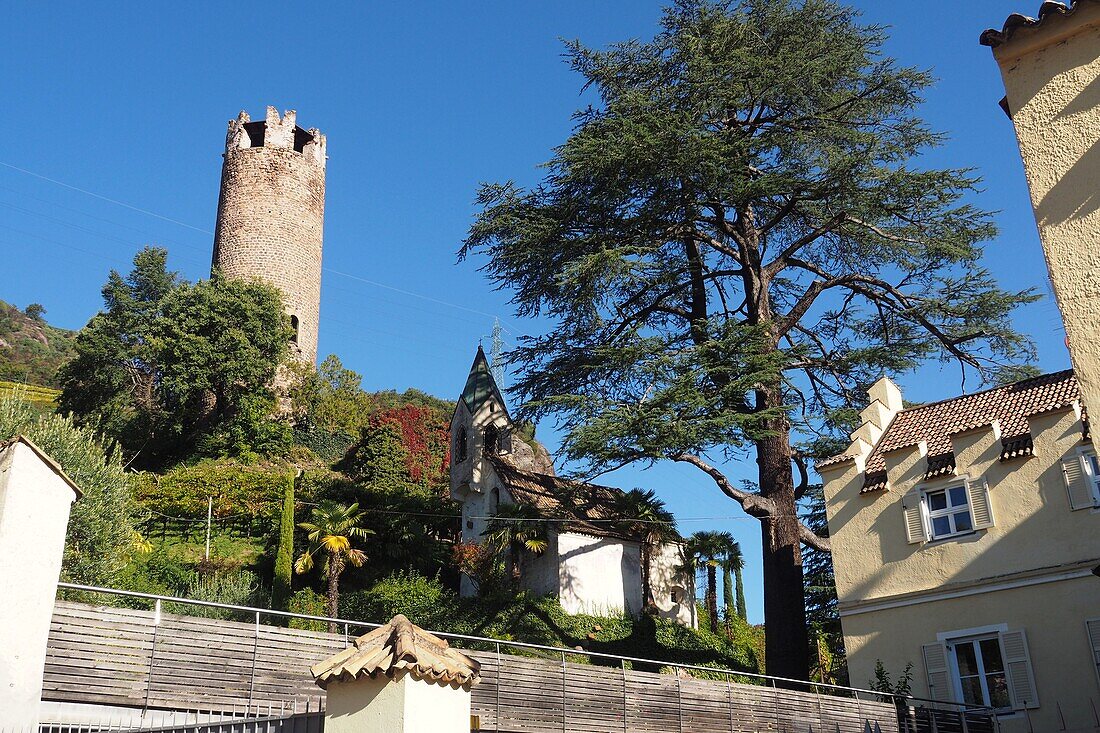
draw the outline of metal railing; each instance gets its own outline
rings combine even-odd
[[[583,657],[615,662],[625,670],[627,664],[696,672],[718,676],[726,680],[747,681],[768,687],[801,690],[814,693],[894,704],[900,730],[904,733],[1000,733],[996,711],[992,708],[821,682],[817,682],[710,666],[606,653],[577,648],[565,648],[526,642],[431,630],[433,635],[470,645],[472,651],[495,651],[499,659],[502,649],[518,649],[542,652],[564,664],[568,657]],[[131,591],[60,582],[58,588],[64,590],[140,599],[152,602],[155,615],[158,619],[165,605],[202,607],[249,615],[259,627],[264,617],[293,619],[334,625],[343,632],[345,646],[351,642],[352,630],[380,628],[381,623],[306,614]]]

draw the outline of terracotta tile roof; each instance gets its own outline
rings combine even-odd
[[[311,671],[318,685],[324,688],[332,681],[351,681],[363,676],[384,675],[391,678],[403,671],[409,672],[414,678],[451,685],[474,685],[480,680],[480,663],[449,647],[447,642],[414,625],[404,615],[397,615],[388,623],[355,640],[354,645],[311,667]]]
[[[840,463],[846,461],[854,460],[854,456],[843,453],[814,461],[815,468],[820,468]]]
[[[1066,407],[1080,398],[1078,382],[1070,369],[975,393],[903,410],[897,414],[867,459],[865,471],[869,474],[886,469],[884,454],[897,449],[913,446],[922,441],[927,442],[930,472],[933,461],[937,461],[937,470],[943,470],[948,456],[953,470],[951,435],[991,424],[995,419],[999,424],[1004,443],[1029,434],[1028,417]]]
[[[1068,3],[1048,0],[1041,4],[1037,15],[1035,18],[1016,13],[1009,15],[1004,22],[1001,30],[987,29],[980,36],[979,43],[983,45],[995,48],[1009,42],[1017,30],[1021,28],[1034,28],[1046,21],[1048,17],[1054,17],[1070,15],[1086,2],[1093,2],[1097,0],[1072,0]]]
[[[631,540],[639,539],[623,533],[610,520],[619,519],[614,509],[616,502],[625,493],[620,489],[571,480],[546,474],[523,471],[500,456],[492,456],[491,460],[498,476],[515,502],[533,507],[547,518],[568,520],[559,526],[572,531],[600,537],[612,537]]]

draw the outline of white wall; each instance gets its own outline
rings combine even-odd
[[[548,548],[537,557],[525,552],[521,570],[522,582],[523,587],[538,596],[557,596],[559,589],[559,563],[557,533],[551,529],[548,533]]]
[[[381,676],[377,678],[365,676],[350,682],[329,682],[326,693],[325,733],[366,733],[376,731],[390,731],[400,733],[404,730],[403,724],[405,692],[401,685],[393,683],[389,678]]]
[[[76,495],[66,480],[28,445],[17,441],[0,454],[0,581],[5,599],[0,608],[0,730],[36,730],[50,623],[62,559],[67,524],[71,505]]]
[[[636,615],[641,609],[641,569],[640,548],[639,543],[572,533],[559,533],[557,539],[559,578],[559,599],[565,613],[576,614],[584,613],[601,614],[624,611]]]
[[[656,548],[652,554],[650,570],[650,582],[659,617],[674,620],[693,629],[698,625],[695,588],[695,577],[693,572],[683,570],[684,561],[681,544],[669,543]],[[672,594],[675,589],[678,602],[672,602]]]
[[[461,687],[444,685],[419,681],[407,676],[401,682],[406,688],[404,733],[470,733],[471,698],[470,691]]]
[[[330,681],[327,691],[325,726],[326,733],[467,733],[470,729],[470,691],[466,688],[438,684],[416,679],[409,674],[397,674],[397,680],[382,676],[375,678],[365,676],[351,682]]]

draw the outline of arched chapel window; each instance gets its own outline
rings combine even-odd
[[[459,464],[466,460],[467,456],[467,448],[468,442],[467,431],[465,427],[460,427],[455,436],[455,443],[453,449],[453,464]]]
[[[484,451],[494,454],[499,452],[500,432],[496,425],[491,424],[486,429],[484,437]]]
[[[292,330],[291,343],[297,344],[299,340],[299,318],[295,315],[291,315],[291,326]]]

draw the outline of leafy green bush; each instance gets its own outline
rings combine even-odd
[[[370,589],[346,594],[341,598],[341,617],[383,624],[397,614],[403,614],[416,624],[429,628],[446,627],[449,621],[448,617],[455,609],[457,598],[452,591],[443,587],[438,578],[429,578],[414,572],[400,571],[374,584]]]
[[[278,462],[248,464],[232,459],[209,459],[174,468],[163,474],[147,473],[136,474],[137,494],[139,501],[165,514],[206,519],[208,497],[214,497],[213,511],[215,518],[246,515],[276,521],[280,514],[287,473],[293,469],[289,464]],[[310,469],[300,483],[297,500],[308,500],[336,477],[330,471]]]
[[[234,572],[195,573],[191,576],[185,596],[190,599],[230,605],[260,607],[267,603],[256,575],[247,571],[232,571]],[[185,604],[167,603],[165,607],[166,612],[200,617],[233,620],[249,620],[253,616],[247,612],[236,612],[231,610]]]
[[[290,598],[287,610],[293,613],[314,616],[327,616],[327,598],[307,587],[294,593]],[[293,618],[288,625],[292,628],[315,631],[326,631],[328,626],[324,622]]]

